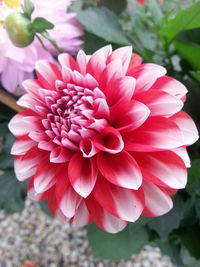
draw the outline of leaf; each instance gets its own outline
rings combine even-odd
[[[35,8],[33,3],[29,0],[24,0],[24,5],[22,7],[23,10],[25,15],[30,19],[33,12]]]
[[[160,34],[161,36],[165,38],[165,39],[168,44],[183,30],[187,29],[191,29],[200,27],[200,2],[199,2],[195,4],[186,9],[179,12],[175,17],[175,18],[169,20],[165,26],[161,29]]]
[[[115,260],[124,259],[128,259],[132,253],[138,253],[148,242],[148,234],[146,229],[144,225],[147,222],[141,221],[141,226],[139,221],[135,223],[129,223],[125,229],[119,233],[115,234],[110,234],[105,232],[99,228],[93,223],[87,227],[87,234],[90,246],[95,256],[102,258]]]
[[[200,265],[200,260],[197,261],[196,258],[192,257],[189,252],[185,247],[181,247],[181,252],[180,250],[181,257],[183,261],[183,264],[188,267],[199,267]]]
[[[174,230],[178,228],[179,227],[184,214],[184,202],[180,196],[178,195],[177,194],[174,198],[174,206],[172,210],[166,214],[160,217],[157,217],[152,220],[148,223],[148,227],[158,233],[161,238],[161,239],[166,240],[168,235]]]
[[[190,255],[196,258],[196,259],[200,259],[199,241],[200,239],[200,228],[198,224],[194,224],[189,227],[185,227],[179,230],[179,235],[181,239],[182,243],[187,250],[189,251]]]
[[[130,43],[126,37],[118,21],[118,17],[113,12],[108,9],[104,7],[98,8],[91,8],[91,7],[84,10],[74,10],[77,12],[77,16],[78,20],[82,23],[87,31],[107,41],[108,42],[114,43],[122,45],[129,45]]]
[[[117,14],[119,14],[123,12],[127,5],[127,1],[125,0],[102,0],[99,2],[99,6],[105,6],[109,8],[109,9],[114,11]]]
[[[41,33],[47,30],[50,30],[54,28],[54,24],[53,24],[47,20],[41,17],[36,17],[38,18],[35,18],[33,22],[30,24],[30,28],[33,32],[37,33],[35,32]]]
[[[200,81],[200,71],[190,71],[190,73],[194,79],[195,78],[199,83]]]
[[[188,173],[189,178],[188,180],[188,184],[186,188],[186,191],[192,196],[200,196],[200,159],[197,159],[192,161],[192,165],[190,169],[189,168]]]
[[[24,205],[25,193],[26,183],[22,183],[18,182],[12,169],[7,171],[2,171],[0,175],[0,208],[5,210],[8,213],[20,212],[24,209]]]
[[[200,69],[200,47],[199,45],[187,42],[178,40],[175,40],[173,43],[175,46],[181,57],[190,63],[194,69]]]

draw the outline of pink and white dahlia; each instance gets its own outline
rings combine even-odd
[[[20,48],[13,45],[9,38],[2,23],[0,26],[0,80],[5,89],[10,92],[19,95],[24,93],[24,88],[20,85],[24,79],[33,78],[33,73],[35,66],[35,62],[40,59],[45,59],[53,62],[54,60],[53,56],[56,56],[58,52],[54,48],[47,40],[43,40],[45,45],[49,51],[44,50],[44,49],[36,38],[30,45],[24,48]],[[77,39],[78,37],[82,35],[82,28],[76,19],[76,13],[66,13],[68,7],[69,7],[73,0],[50,0],[46,1],[36,0],[31,0],[35,6],[35,10],[33,13],[32,18],[38,17],[42,17],[52,22],[55,26],[49,33],[63,51],[73,54],[79,50],[82,41]],[[22,0],[8,0],[4,1],[0,1],[0,20],[4,21],[8,15],[14,11],[21,12],[21,6],[24,1]]]
[[[19,181],[29,180],[28,195],[35,200],[47,200],[51,212],[60,220],[64,222],[69,221],[76,226],[82,226],[92,221],[107,232],[115,233],[121,230],[130,222],[134,222],[141,216],[159,216],[169,211],[173,205],[171,197],[177,190],[185,187],[187,180],[187,168],[190,164],[186,148],[198,139],[198,134],[194,122],[185,112],[181,111],[187,91],[183,84],[172,78],[167,76],[165,68],[154,64],[142,64],[139,56],[132,53],[132,47],[123,47],[112,52],[111,46],[105,46],[89,57],[80,50],[75,61],[69,54],[61,54],[59,58],[60,66],[55,65],[46,61],[39,61],[36,65],[37,80],[28,80],[23,83],[27,92],[19,101],[19,105],[25,109],[13,118],[9,125],[11,132],[17,137],[17,141],[13,145],[11,153],[16,156],[14,164],[16,175]]]

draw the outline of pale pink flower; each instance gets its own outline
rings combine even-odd
[[[191,164],[185,147],[198,140],[198,133],[193,121],[182,109],[187,91],[184,85],[172,78],[167,76],[165,68],[154,64],[141,64],[141,58],[137,55],[132,53],[132,47],[123,47],[112,52],[111,46],[106,46],[96,52],[90,57],[86,56],[84,52],[80,50],[75,61],[69,54],[61,54],[58,59],[61,65],[57,66],[46,61],[39,61],[36,65],[37,80],[28,80],[24,83],[27,93],[17,102],[25,109],[12,119],[9,125],[10,130],[18,138],[12,148],[12,154],[16,155],[14,165],[17,178],[21,181],[30,180],[28,196],[35,200],[47,200],[51,211],[60,220],[64,222],[69,220],[73,226],[81,226],[93,221],[105,231],[113,233],[120,231],[130,222],[134,222],[141,216],[159,216],[169,211],[172,207],[173,203],[170,196],[180,189],[185,187],[187,180],[187,168]]]
[[[58,53],[48,41],[43,39],[45,46],[50,50],[48,52],[44,50],[36,38],[32,44],[24,48],[15,47],[9,39],[4,28],[0,26],[0,66],[1,82],[5,89],[10,92],[19,95],[24,93],[24,89],[21,85],[22,81],[33,76],[33,72],[36,60],[45,59],[53,62],[54,60],[53,56],[56,56]],[[48,31],[53,39],[57,42],[59,47],[64,51],[73,54],[80,48],[82,41],[77,38],[83,34],[82,27],[75,18],[77,14],[73,13],[67,13],[67,9],[73,1],[71,0],[50,0],[46,1],[36,0],[32,0],[35,6],[35,10],[32,16],[33,20],[36,17],[42,17],[50,21],[55,25],[54,29]],[[0,3],[0,20],[5,19],[6,15],[14,11],[20,11],[20,4],[24,4],[22,0],[15,0],[19,3],[18,7],[8,8],[5,3]]]

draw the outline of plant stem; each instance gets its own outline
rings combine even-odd
[[[21,112],[23,109],[17,104],[15,99],[11,96],[2,90],[0,88],[0,102],[4,104],[10,108],[17,112]]]

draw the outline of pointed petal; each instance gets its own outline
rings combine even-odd
[[[110,108],[111,116],[111,123],[113,127],[118,129],[120,131],[131,131],[139,127],[145,122],[148,117],[150,113],[150,111],[147,106],[140,102],[132,100],[132,101],[121,102]]]
[[[187,182],[187,170],[184,163],[182,159],[173,152],[171,151],[160,151],[162,152],[142,153],[134,153],[134,157],[141,168],[145,170],[145,175],[143,171],[142,170],[143,175],[143,179],[148,180],[159,185],[172,188],[175,189],[180,189],[185,187]]]
[[[184,141],[184,145],[190,145],[196,142],[197,141],[199,137],[197,128],[196,127],[194,122],[188,114],[183,111],[181,111],[179,112],[170,118],[170,120],[174,122],[180,128],[182,136],[183,136]]]
[[[143,212],[143,215],[146,216],[160,216],[166,213],[173,208],[173,203],[169,195],[165,193],[158,187],[152,183],[147,181],[144,181],[142,187],[144,192],[145,200],[145,208]]]
[[[159,90],[150,90],[149,89],[148,94],[146,92],[138,95],[136,99],[136,100],[140,101],[146,105],[149,109],[151,113],[150,112],[150,116],[165,116],[167,117],[172,115],[176,113],[181,110],[183,106],[183,102],[179,99],[178,98],[167,93]]]
[[[114,216],[115,216],[124,220],[133,222],[137,220],[141,214],[143,210],[144,206],[144,198],[143,193],[141,189],[137,190],[131,190],[122,188],[109,183],[107,180],[100,176],[96,185],[93,194],[96,199],[101,206],[110,213]]]
[[[136,83],[136,82],[135,78],[128,76],[126,76],[116,80],[112,80],[108,85],[105,92],[108,105],[111,106],[119,102],[120,101],[126,101],[131,100],[132,97],[135,89]]]
[[[31,139],[27,137],[23,137],[23,139],[21,136],[21,138],[15,141],[11,149],[11,154],[14,155],[23,155],[30,149],[36,145],[36,142],[32,141]]]
[[[181,132],[177,125],[170,120],[163,117],[152,117],[147,120],[141,127],[132,132],[122,135],[125,143],[125,149],[129,151],[136,151],[140,152],[144,151],[147,152],[163,150],[168,150],[176,148],[181,146],[184,144]]]
[[[82,200],[82,201],[79,206],[77,210],[76,209],[76,213],[75,215],[70,222],[73,225],[71,226],[78,227],[82,227],[88,224],[91,220],[89,212],[85,203],[86,202]]]
[[[43,87],[47,89],[55,89],[55,82],[56,80],[60,80],[62,79],[61,74],[57,66],[56,65],[44,60],[40,60],[36,62],[36,66],[35,66],[38,79],[42,86]]]
[[[130,189],[137,189],[141,186],[142,180],[142,175],[140,169],[138,165],[132,156],[128,153],[124,151],[117,154],[99,153],[97,159],[97,161],[98,167],[102,175],[112,183],[121,187],[127,188]]]
[[[68,173],[69,179],[75,191],[81,196],[85,198],[86,197],[90,194],[93,189],[96,182],[97,174],[97,170],[95,165],[95,161],[91,159],[85,158],[79,153],[76,153],[71,159],[69,163],[68,169]]]
[[[50,156],[50,162],[55,163],[63,163],[69,161],[71,157],[71,153],[65,148],[61,147],[56,147],[51,151]]]
[[[70,183],[68,179],[67,172],[64,168],[63,171],[58,178],[56,184],[56,192],[55,190],[57,202],[60,209],[67,218],[71,218],[74,216],[79,205],[81,200],[81,197],[75,192]]]
[[[101,229],[110,233],[116,233],[121,231],[127,224],[127,222],[122,220],[118,218],[113,216],[101,207],[92,195],[90,195],[86,200],[86,204],[92,219]]]
[[[111,127],[107,127],[102,130],[101,134],[97,135],[92,138],[93,145],[99,150],[97,151],[104,151],[109,153],[114,154],[118,153],[122,151],[124,147],[124,143],[121,135],[117,130]]]

